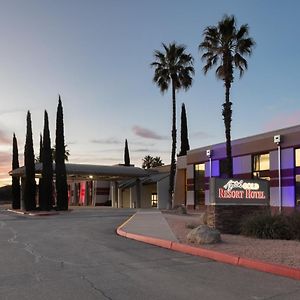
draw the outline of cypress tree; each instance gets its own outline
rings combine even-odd
[[[188,150],[190,150],[189,142],[188,138],[188,134],[187,121],[186,112],[184,103],[182,104],[181,117],[181,148],[180,152],[178,156],[181,156],[186,155]]]
[[[40,136],[40,149],[38,162],[41,163],[43,162],[43,138],[41,133]]]
[[[42,178],[41,195],[40,210],[49,210],[52,208],[53,198],[53,168],[52,157],[51,144],[49,127],[48,114],[45,110],[44,117],[44,128],[43,137],[42,156],[42,162],[43,166],[42,171]]]
[[[128,145],[127,139],[125,139],[125,143],[124,158],[124,165],[126,166],[130,166],[130,159]]]
[[[35,175],[35,169],[34,154],[33,145],[32,132],[31,115],[29,110],[27,113],[27,127],[25,147],[24,155],[25,175],[24,189],[24,193],[23,197],[24,197],[25,210],[32,210],[36,209],[36,205],[35,194],[36,190]]]
[[[43,196],[42,194],[43,190],[42,185],[42,180],[43,178],[42,177],[40,178],[39,179],[38,193],[39,197],[39,207],[41,207],[41,204],[43,200]],[[43,162],[43,143],[42,134],[40,134],[40,148],[38,161],[36,162],[41,163]]]
[[[67,180],[65,162],[65,150],[64,133],[63,110],[61,99],[60,95],[57,109],[56,130],[56,153],[55,157],[56,183],[57,207],[58,210],[68,210],[68,199]]]
[[[20,209],[20,178],[18,177],[12,177],[12,208],[15,209]],[[12,168],[13,170],[19,168],[18,148],[17,141],[15,134],[14,132],[13,137],[13,149]]]

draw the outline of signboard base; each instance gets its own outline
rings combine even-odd
[[[210,178],[210,191],[209,204],[207,207],[207,219],[208,225],[219,230],[223,233],[239,234],[242,220],[248,215],[260,212],[269,208],[269,182],[266,180],[243,179],[233,178],[226,179],[220,178]]]
[[[246,216],[256,213],[262,212],[268,209],[268,206],[238,205],[208,205],[207,208],[207,226],[218,229],[222,233],[235,234],[239,234],[240,232],[241,223]]]

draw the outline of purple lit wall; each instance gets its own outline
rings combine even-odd
[[[220,175],[219,164],[219,160],[212,160],[211,162],[211,166],[212,172],[211,176],[210,175],[210,163],[209,161],[205,162],[205,177],[209,178],[210,177],[216,177]]]
[[[233,174],[237,176],[234,177],[239,177],[240,174],[242,178],[244,178],[246,174],[246,176],[251,178],[252,166],[252,160],[251,155],[244,155],[246,156],[237,157],[233,157]]]
[[[188,180],[193,181],[194,179],[194,165],[187,165],[186,174],[187,178],[187,182]],[[187,192],[186,199],[186,203],[189,207],[190,204],[191,206],[194,205],[194,191],[192,190],[188,190]]]
[[[294,169],[294,148],[287,148],[285,149],[281,149],[281,190],[282,206],[287,207],[295,207],[295,192]],[[280,207],[279,192],[278,164],[278,150],[270,151],[270,163],[271,177],[270,200],[270,205]]]
[[[212,176],[215,176],[216,177],[220,175],[220,173],[219,160],[212,160]]]

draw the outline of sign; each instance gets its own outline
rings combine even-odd
[[[240,179],[232,178],[228,179],[218,178],[210,178],[210,204],[217,204],[222,205],[222,204],[245,205],[265,205],[269,203],[269,181],[265,180]]]

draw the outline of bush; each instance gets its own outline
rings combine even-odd
[[[193,229],[199,226],[200,225],[198,225],[194,223],[187,223],[186,226],[186,228],[191,229]]]
[[[178,205],[173,208],[173,209],[176,213],[181,214],[187,214],[187,210],[185,206],[183,205]]]
[[[264,239],[284,239],[289,240],[295,238],[295,233],[298,229],[292,230],[292,223],[289,217],[282,215],[272,215],[268,212],[264,212],[259,214],[251,215],[245,219],[242,223],[241,228],[241,234],[248,236]],[[297,232],[300,234],[300,227]],[[297,222],[295,219],[295,227]]]
[[[300,240],[300,215],[299,211],[297,214],[296,212],[289,216],[289,222],[292,234],[294,239]]]

